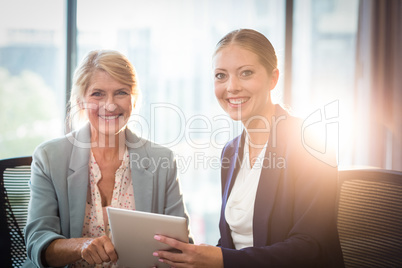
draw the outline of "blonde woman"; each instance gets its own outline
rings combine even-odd
[[[43,267],[47,266],[58,267],[68,265],[72,267],[91,267],[98,263],[103,267],[112,267],[118,258],[110,238],[110,233],[106,210],[107,206],[180,216],[188,218],[179,186],[175,161],[172,153],[169,149],[162,147],[136,136],[127,126],[139,93],[138,82],[134,68],[125,56],[116,51],[101,50],[90,52],[79,65],[74,74],[74,83],[70,99],[71,113],[87,120],[85,125],[61,138],[46,142],[37,147],[33,155],[31,183],[31,196],[28,219],[25,235],[28,259],[25,266]],[[126,232],[139,231],[134,228]]]

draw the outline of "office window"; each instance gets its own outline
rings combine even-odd
[[[219,237],[218,224],[221,200],[220,171],[219,163],[221,150],[225,143],[239,134],[242,126],[234,123],[224,113],[215,99],[213,87],[212,62],[212,55],[216,43],[229,31],[239,28],[253,28],[263,33],[270,39],[277,51],[281,70],[284,56],[284,26],[285,1],[271,0],[233,0],[219,1],[211,0],[129,1],[125,0],[111,1],[78,0],[77,22],[78,34],[77,39],[79,60],[90,50],[104,48],[118,50],[128,56],[137,71],[143,96],[139,113],[132,125],[140,135],[172,149],[176,154],[185,199],[191,218],[191,226],[197,243],[206,242],[214,245]],[[274,94],[280,99],[282,92],[281,80]]]
[[[293,53],[291,106],[295,114],[307,120],[320,115],[322,116],[321,126],[317,124],[325,133],[327,141],[333,145],[339,151],[338,160],[340,166],[347,166],[353,164],[350,144],[352,135],[352,120],[354,97],[355,52],[358,12],[358,0],[294,0]],[[319,145],[318,153],[324,153],[325,148]]]
[[[0,116],[0,158],[5,158],[26,155],[31,155],[35,147],[40,143],[46,140],[62,135],[63,131],[63,121],[65,110],[65,2],[61,0],[45,0],[31,1],[15,0],[15,1],[0,1],[0,105],[1,109]]]

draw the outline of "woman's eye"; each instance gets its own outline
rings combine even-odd
[[[120,91],[116,94],[121,95],[129,95],[129,93],[125,91]]]
[[[250,70],[246,70],[242,72],[241,75],[245,77],[252,75],[254,73]]]
[[[95,92],[91,93],[91,96],[98,97],[102,95],[101,92]]]
[[[225,74],[221,73],[217,73],[216,75],[215,73],[215,78],[218,79],[223,79],[227,76]]]

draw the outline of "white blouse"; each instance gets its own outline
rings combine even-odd
[[[107,207],[102,207],[101,197],[99,189],[97,185],[101,178],[102,178],[101,171],[91,150],[91,155],[89,163],[89,183],[83,228],[82,233],[82,237],[99,237],[105,235],[109,236],[111,239],[111,235],[106,208]],[[115,181],[111,203],[111,207],[133,210],[135,209],[134,193],[131,175],[131,171],[129,165],[129,155],[126,147],[121,166],[115,171]],[[83,260],[80,260],[72,265],[72,267],[94,267]],[[95,267],[118,267],[111,263],[104,263],[101,265],[96,265]]]
[[[225,218],[231,230],[231,234],[234,245],[236,249],[240,249],[253,246],[253,223],[254,205],[264,159],[267,143],[258,156],[252,168],[251,168],[249,152],[249,139],[247,134],[244,149],[243,160],[238,174],[227,202],[225,210]]]

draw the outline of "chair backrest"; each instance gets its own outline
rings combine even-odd
[[[364,170],[339,170],[338,218],[338,228],[342,250],[346,267],[402,267],[402,172],[376,169],[368,169]]]
[[[30,191],[28,183],[30,178],[32,157],[20,157],[0,160],[0,181],[1,229],[1,239],[0,250],[2,250],[1,258],[1,262],[4,267],[21,267],[26,258],[26,251],[23,233],[23,228],[26,226],[29,198],[30,200]]]

